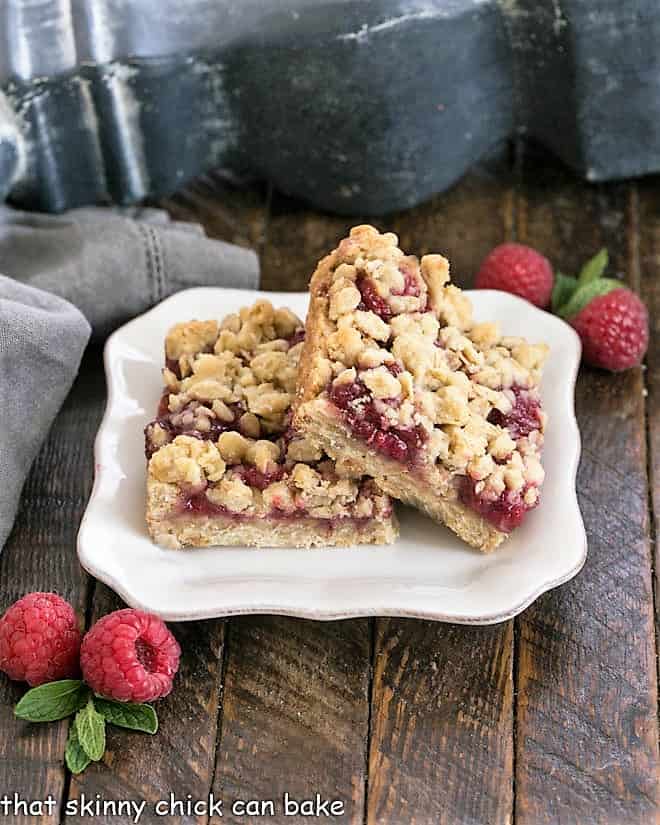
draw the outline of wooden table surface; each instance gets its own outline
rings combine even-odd
[[[0,682],[0,792],[38,800],[52,793],[60,807],[42,822],[118,822],[113,818],[66,816],[66,799],[147,800],[141,823],[208,822],[206,814],[158,817],[150,804],[173,793],[180,799],[206,800],[210,791],[225,800],[224,818],[211,817],[213,823],[343,822],[388,825],[537,825],[541,823],[626,825],[659,823],[656,562],[656,536],[660,506],[660,345],[654,336],[645,368],[613,376],[582,367],[576,398],[583,445],[578,492],[590,542],[587,564],[577,579],[545,595],[514,621],[482,629],[405,619],[363,619],[321,623],[264,615],[173,625],[184,652],[175,692],[159,704],[161,731],[153,738],[112,728],[103,762],[72,778],[62,764],[68,721],[32,727],[13,718],[12,707],[23,690],[3,678]],[[604,244],[609,248],[613,269],[645,297],[657,333],[660,304],[660,179],[593,186],[579,181],[541,150],[519,144],[509,159],[473,172],[454,189],[417,208],[375,221],[399,234],[404,250],[447,253],[456,282],[469,286],[483,255],[506,238],[539,247],[562,271],[573,272]],[[121,605],[117,597],[79,569],[75,551],[76,532],[93,482],[92,442],[105,404],[101,350],[91,347],[75,386],[29,476],[15,530],[0,558],[1,608],[30,590],[55,590],[71,601],[87,623]],[[236,190],[211,175],[164,203],[177,219],[201,221],[210,235],[258,249],[264,289],[303,290],[316,261],[361,217],[325,216],[260,187]],[[297,799],[320,796],[345,802],[345,815],[332,818],[239,817],[226,807],[232,799],[280,800],[285,791]]]

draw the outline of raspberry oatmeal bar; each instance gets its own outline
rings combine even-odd
[[[147,523],[152,538],[160,545],[172,548],[215,545],[286,546],[349,545],[360,543],[391,543],[398,535],[391,501],[370,478],[357,478],[289,426],[304,332],[303,324],[289,309],[275,309],[268,301],[260,301],[221,321],[193,321],[175,326],[166,337],[165,389],[156,419],[145,428],[148,467],[147,492]]]
[[[319,448],[341,460],[357,474],[371,474],[385,492],[419,508],[448,527],[469,544],[484,551],[495,549],[537,503],[544,474],[540,460],[545,419],[537,386],[548,347],[511,337],[502,337],[496,323],[472,323],[470,300],[449,281],[449,264],[441,255],[407,256],[399,248],[395,234],[381,234],[371,226],[358,226],[320,263],[311,280],[311,296],[294,423]]]

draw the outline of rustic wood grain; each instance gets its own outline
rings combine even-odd
[[[81,373],[55,422],[26,482],[15,527],[0,557],[1,610],[26,593],[36,590],[57,592],[73,604],[82,622],[86,610],[89,580],[78,564],[75,546],[78,525],[91,488],[93,471],[92,446],[104,404],[104,382],[99,351],[93,350],[84,358]],[[11,683],[0,673],[0,795],[17,793],[22,799],[42,800],[51,795],[57,799],[59,805],[53,814],[40,820],[45,823],[59,822],[59,808],[65,789],[64,749],[68,728],[68,721],[42,725],[31,725],[13,718],[13,706],[25,690],[25,686]],[[33,817],[19,815],[5,821],[18,823],[36,822]]]
[[[513,804],[513,754],[512,621],[492,628],[466,628],[435,623],[393,619],[376,621],[367,820],[370,825],[433,825],[469,823],[496,825],[510,822]],[[449,192],[416,209],[393,216],[386,226],[399,234],[403,249],[419,254],[441,250],[450,256],[453,277],[463,286],[471,283],[480,263],[490,249],[511,235],[513,225],[512,202],[512,178],[508,170],[499,168],[497,176],[483,169],[471,174]]]
[[[589,539],[589,556],[583,572],[572,582],[542,597],[517,620],[519,639],[517,648],[516,825],[551,823],[647,824],[659,821],[657,691],[647,501],[643,384],[641,368],[616,376],[583,367],[577,389],[577,410],[583,441],[583,455],[578,482],[580,501]],[[518,210],[518,237],[545,252],[564,272],[573,272],[604,243],[610,249],[613,270],[636,282],[635,230],[628,185],[589,186],[575,181],[544,154],[526,158]]]
[[[69,799],[80,801],[82,795],[91,800],[98,794],[105,800],[144,800],[147,804],[139,821],[145,825],[156,823],[206,823],[207,817],[203,814],[188,813],[188,807],[173,809],[173,815],[162,815],[169,807],[170,794],[185,804],[189,798],[195,801],[208,799],[213,779],[224,633],[224,620],[169,624],[182,649],[182,657],[173,692],[166,698],[154,703],[159,719],[159,730],[155,737],[108,726],[106,754],[100,763],[90,765],[84,773],[71,779]],[[95,590],[92,620],[125,606],[108,588],[98,583]],[[66,816],[66,823],[89,822],[89,816]],[[109,815],[94,818],[97,823],[117,822]],[[168,807],[156,810],[156,804],[164,800]]]
[[[260,252],[264,244],[268,221],[269,201],[268,191],[265,185],[256,185],[241,187],[234,185],[217,173],[209,173],[193,181],[178,193],[170,197],[159,200],[156,205],[168,211],[174,220],[201,223],[209,237],[252,248]]]
[[[269,290],[303,291],[307,289],[310,277],[320,259],[335,247],[338,241],[346,235],[351,226],[365,222],[366,218],[324,215],[315,211],[303,204],[274,191],[272,198],[266,242],[263,249],[261,261],[262,277],[262,288]],[[382,221],[374,221],[378,225],[384,225]]]
[[[338,823],[361,823],[363,819],[368,707],[370,636],[368,620],[320,623],[286,618],[256,616],[230,620],[226,656],[222,726],[214,791],[230,804],[236,799],[274,800],[276,815],[263,821],[301,823],[320,820],[297,816],[284,817],[281,800],[285,792],[298,801],[320,794],[323,798],[343,801],[345,813],[329,820]],[[233,816],[228,808],[223,819],[211,820],[215,823],[244,823],[245,817]]]
[[[510,823],[512,803],[512,621],[490,628],[470,628],[409,620],[381,620],[377,622],[368,795],[368,823],[424,825],[470,823]]]
[[[650,485],[649,501],[651,513],[651,527],[652,549],[654,554],[656,642],[656,652],[660,635],[660,604],[657,596],[660,591],[660,548],[658,544],[660,533],[660,179],[654,177],[641,183],[636,187],[633,205],[636,209],[637,224],[639,231],[639,245],[637,250],[640,268],[640,290],[649,310],[650,341],[646,361],[646,386],[648,395],[646,399],[648,466]]]
[[[386,222],[387,227],[398,234],[402,249],[418,255],[441,251],[450,261],[452,281],[464,288],[471,288],[480,264],[495,245],[512,238],[515,228],[513,178],[511,168],[501,156],[488,163],[481,163],[450,190],[413,209],[391,215]]]

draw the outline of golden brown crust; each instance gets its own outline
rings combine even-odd
[[[320,261],[310,281],[309,289],[310,293],[309,306],[305,326],[306,330],[298,377],[296,406],[319,395],[325,388],[328,378],[324,381],[326,374],[324,363],[327,356],[327,348],[325,342],[333,329],[328,316],[329,299],[328,294],[335,265],[336,250]]]

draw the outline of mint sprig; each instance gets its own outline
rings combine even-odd
[[[71,724],[65,750],[65,761],[68,768],[73,774],[78,774],[85,770],[92,760],[90,758],[82,747],[79,741],[76,724]]]
[[[556,273],[551,302],[552,311],[563,319],[568,320],[576,315],[595,298],[608,293],[623,286],[619,280],[603,277],[609,261],[607,250],[603,248],[583,266],[578,277],[567,276],[561,273]]]
[[[153,707],[147,704],[120,702],[96,697],[95,702],[96,708],[106,721],[116,726],[122,727],[155,735],[158,729],[158,721],[156,713]]]
[[[105,750],[106,739],[105,734],[105,718],[95,709],[94,700],[91,696],[86,705],[76,714],[74,724],[80,745],[91,761],[99,761],[102,757]]]
[[[111,724],[119,727],[155,735],[158,729],[158,719],[155,709],[149,704],[121,702],[94,695],[82,680],[67,679],[49,683],[30,689],[15,706],[15,716],[33,723],[56,721],[75,714],[74,720],[70,727],[65,750],[65,762],[70,771],[76,774],[81,772],[93,761],[99,761],[103,756],[106,745],[106,725]]]
[[[87,702],[90,692],[88,687],[80,680],[67,679],[41,685],[30,690],[24,695],[15,707],[15,715],[19,718],[32,722],[48,722],[62,719],[76,712]]]

